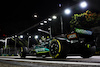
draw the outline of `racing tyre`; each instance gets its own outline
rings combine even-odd
[[[53,39],[50,44],[49,47],[49,53],[51,57],[56,59],[57,58],[66,58],[67,55],[69,51],[68,43],[65,41],[54,39]]]
[[[96,46],[92,46],[87,48],[85,47],[81,52],[81,57],[85,58],[89,58],[90,57],[94,55],[92,54],[94,54],[96,50]]]
[[[20,50],[20,56],[21,58],[25,58],[28,51],[27,47],[21,47]]]
[[[20,57],[23,58],[27,57],[26,56],[26,54],[22,52],[21,53]]]

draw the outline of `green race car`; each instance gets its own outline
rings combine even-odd
[[[66,58],[68,54],[78,54],[82,57],[84,58],[88,58],[92,56],[94,55],[92,54],[94,54],[96,50],[95,39],[92,32],[93,31],[81,29],[77,28],[75,28],[74,31],[69,34],[65,34],[58,36],[46,39],[43,41],[40,40],[39,44],[38,45],[34,45],[34,48],[31,50],[27,49],[26,47],[21,47],[20,54],[21,58],[25,58],[26,55],[29,54],[30,50],[32,55],[40,56],[44,57],[49,56],[56,59],[57,58]]]

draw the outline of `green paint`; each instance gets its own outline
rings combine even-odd
[[[75,32],[82,34],[91,35],[92,35],[92,31],[82,29],[76,28],[75,27]]]
[[[44,51],[42,52],[37,52],[37,54],[42,53],[46,53],[50,51]]]
[[[37,52],[38,54],[38,52],[42,52],[49,51],[49,49],[45,48],[39,48],[34,50]]]

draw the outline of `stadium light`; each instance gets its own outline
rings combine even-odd
[[[39,16],[35,15],[34,14],[34,18],[37,18]]]
[[[35,35],[35,39],[38,39],[38,35]]]
[[[44,23],[47,23],[47,21],[44,21]]]
[[[40,23],[40,25],[44,25],[44,23]]]
[[[23,37],[23,35],[20,35],[21,40]]]
[[[48,18],[48,21],[52,21],[52,19],[50,18]]]
[[[87,5],[88,5],[86,1],[84,1],[80,3],[80,7],[83,8],[87,7]]]
[[[67,8],[68,9],[65,9],[64,13],[68,15],[69,14],[71,13],[71,10]]]
[[[52,16],[53,19],[57,19],[57,16],[53,15],[55,16]]]

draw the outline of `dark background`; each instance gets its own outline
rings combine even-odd
[[[46,18],[48,18],[48,16],[50,16],[60,11],[61,10],[58,5],[61,3],[62,5],[62,9],[72,6],[80,2],[81,1],[83,0],[12,0],[14,1],[10,0],[4,0],[2,1],[1,2],[1,7],[0,11],[1,9],[0,16],[1,14],[0,27],[0,35],[7,34],[5,35],[9,35],[8,36],[13,34],[18,33],[28,28],[37,23]],[[89,6],[88,7],[87,9],[93,9],[91,10],[95,11],[99,12],[100,10],[99,8],[100,0],[85,0],[87,1]],[[73,10],[73,13],[71,15],[73,15],[75,13],[80,13],[83,11],[79,9],[77,10]],[[38,16],[38,18],[34,18],[31,16],[35,14],[39,15]],[[70,17],[72,16],[68,16]]]

